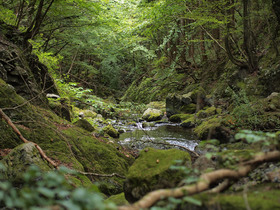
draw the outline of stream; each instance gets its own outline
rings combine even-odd
[[[132,130],[130,126],[130,131],[124,133],[120,135],[119,142],[120,144],[136,149],[143,149],[147,147],[151,147],[159,149],[165,149],[176,148],[175,144],[182,147],[186,147],[194,152],[196,146],[199,142],[195,137],[190,129],[186,129],[182,127],[178,124],[170,123],[164,123],[156,124],[152,127],[147,127],[143,128],[141,122],[137,123],[137,127],[132,128]]]

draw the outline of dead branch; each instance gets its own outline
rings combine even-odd
[[[1,108],[0,109],[0,114],[3,120],[4,119],[6,122],[13,130],[19,137],[24,143],[28,143],[29,141],[23,137],[21,133],[13,123],[9,117],[3,112]]]
[[[117,209],[122,210],[136,210],[144,208],[148,208],[154,205],[157,201],[171,197],[179,198],[188,195],[192,195],[197,194],[206,190],[208,190],[211,184],[221,180],[227,179],[235,181],[247,175],[251,171],[261,164],[265,162],[278,161],[280,160],[280,151],[273,151],[271,152],[263,153],[255,156],[252,160],[246,162],[241,164],[237,170],[225,169],[220,169],[212,172],[206,173],[201,175],[199,181],[193,185],[189,185],[173,189],[163,189],[154,191],[149,193],[137,202],[129,206],[121,206]]]
[[[108,174],[101,174],[89,172],[76,171],[79,173],[85,175],[90,175],[102,177],[114,177],[114,176],[124,179],[127,178],[116,173]]]
[[[1,108],[0,109],[0,114],[3,120],[4,119],[6,122],[13,130],[19,137],[24,143],[28,143],[31,141],[29,141],[25,138],[23,137],[21,133],[14,124],[9,117],[5,114]],[[58,168],[58,165],[48,157],[45,153],[40,147],[39,145],[33,142],[30,143],[33,143],[39,152],[42,157],[53,166],[56,168]]]

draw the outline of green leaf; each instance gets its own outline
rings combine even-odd
[[[55,195],[54,191],[47,188],[45,188],[41,187],[37,189],[38,193],[42,194],[42,195],[47,197],[50,198],[54,198],[55,196]]]
[[[187,196],[183,198],[183,201],[193,204],[198,206],[202,206],[202,202],[201,201],[196,199],[192,197]]]

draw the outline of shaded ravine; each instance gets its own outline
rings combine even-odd
[[[177,145],[185,147],[193,151],[199,142],[195,137],[190,129],[186,129],[182,127],[178,124],[166,123],[157,124],[153,127],[147,127],[143,128],[141,123],[137,123],[137,128],[131,131],[121,134],[119,139],[119,143],[126,146],[137,149],[143,149],[147,147],[151,147],[159,149],[166,149],[173,148]]]

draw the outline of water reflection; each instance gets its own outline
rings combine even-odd
[[[139,149],[142,149],[146,147],[152,147],[162,149],[174,148],[174,145],[184,146],[193,151],[198,143],[199,141],[194,139],[195,137],[190,129],[183,128],[177,124],[172,124],[168,123],[162,124],[157,124],[153,127],[142,128],[142,124],[138,123],[136,129],[130,132],[127,132],[120,135],[120,139],[119,143],[124,145]],[[167,144],[173,144],[171,146]]]

